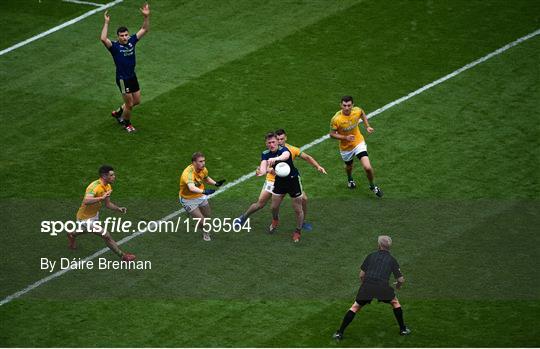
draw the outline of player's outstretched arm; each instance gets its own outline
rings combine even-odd
[[[206,183],[218,187],[222,186],[225,182],[226,180],[224,179],[216,181],[213,179],[209,177],[206,177],[205,180]]]
[[[110,16],[108,13],[108,11],[105,11],[104,16],[104,22],[100,38],[101,42],[109,49],[112,45],[112,43],[108,38],[108,27],[110,20]]]
[[[189,182],[191,183],[188,183],[188,188],[191,192],[201,194],[209,195],[215,192],[215,190],[213,189],[203,189],[205,190],[198,188],[193,182]]]
[[[141,12],[144,18],[142,28],[141,26],[140,30],[136,33],[137,39],[141,39],[149,30],[149,23],[150,9],[148,3],[145,3],[140,9]]]
[[[216,181],[211,178],[211,177],[208,176],[204,179],[205,183],[212,185],[215,185]]]
[[[313,157],[308,154],[304,152],[303,151],[300,155],[301,158],[306,161],[318,170],[320,173],[327,174],[326,170],[321,166],[320,165]]]

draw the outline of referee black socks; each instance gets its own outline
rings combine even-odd
[[[406,327],[404,323],[403,316],[402,308],[400,307],[396,308],[394,308],[393,311],[396,319],[399,325],[400,329],[400,330],[404,330]]]
[[[346,328],[353,320],[356,314],[356,313],[350,310],[345,314],[341,326],[339,330],[339,333],[343,334]]]

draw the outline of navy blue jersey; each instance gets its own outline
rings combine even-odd
[[[124,80],[136,77],[135,76],[135,67],[136,63],[135,54],[135,46],[138,41],[136,34],[129,37],[128,43],[124,45],[116,41],[112,42],[112,46],[108,49],[110,51],[116,66],[116,79],[120,80]]]
[[[261,160],[267,160],[271,158],[277,157],[281,155],[285,152],[291,152],[287,148],[283,146],[279,146],[276,152],[272,152],[268,149],[262,152],[261,156]],[[287,163],[289,166],[291,171],[288,177],[296,177],[300,174],[296,168],[293,163],[292,156],[292,154],[287,161],[280,161]],[[276,164],[280,162],[279,160]]]

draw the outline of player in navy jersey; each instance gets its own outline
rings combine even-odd
[[[116,66],[116,82],[120,90],[124,102],[120,108],[112,112],[112,116],[129,132],[133,132],[136,130],[131,123],[131,115],[133,107],[139,104],[141,97],[139,85],[135,71],[136,60],[135,57],[135,47],[137,43],[149,30],[149,23],[150,9],[148,4],[144,4],[140,10],[144,18],[143,25],[136,34],[130,36],[127,28],[122,26],[117,29],[118,41],[111,42],[108,38],[108,26],[110,21],[110,17],[107,10],[104,14],[104,23],[100,38],[102,42],[110,52]]]
[[[288,194],[291,196],[296,218],[296,227],[292,237],[294,242],[299,242],[301,236],[301,232],[304,221],[304,215],[302,207],[302,190],[299,178],[299,173],[293,163],[291,153],[288,148],[279,145],[275,133],[271,132],[265,136],[267,149],[262,153],[261,157],[260,174],[264,175],[279,162],[286,162],[290,168],[289,176],[283,177],[276,176],[273,192],[271,205],[273,218],[269,230],[271,234],[276,229],[279,222],[279,207],[285,195]]]

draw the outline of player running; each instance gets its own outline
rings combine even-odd
[[[136,259],[135,255],[123,252],[115,241],[99,222],[99,211],[104,201],[105,206],[110,209],[122,213],[126,213],[127,209],[116,205],[110,201],[110,196],[112,192],[112,188],[111,184],[115,182],[116,177],[113,167],[106,165],[99,167],[99,174],[100,178],[92,182],[86,189],[85,195],[81,205],[77,213],[77,220],[83,230],[70,233],[68,233],[69,249],[77,249],[75,237],[82,234],[89,233],[93,233],[102,237],[109,248],[124,261],[131,261]]]
[[[180,178],[180,182],[179,201],[191,217],[200,219],[209,218],[211,214],[211,211],[207,196],[212,194],[217,190],[211,189],[205,189],[205,183],[219,187],[224,184],[225,180],[215,181],[208,176],[208,170],[205,165],[205,155],[201,152],[197,152],[192,155],[192,163],[184,169]],[[209,233],[203,231],[203,241],[211,241],[211,237]]]
[[[331,120],[330,126],[331,130],[329,136],[340,141],[339,145],[341,156],[345,164],[345,168],[348,179],[348,187],[352,189],[356,188],[356,184],[352,176],[353,162],[353,157],[356,156],[360,161],[368,178],[370,190],[374,192],[377,197],[383,197],[383,192],[374,182],[374,172],[369,159],[367,151],[367,147],[359,128],[360,119],[362,119],[367,132],[371,134],[375,131],[369,124],[368,120],[364,111],[360,108],[354,106],[353,98],[350,96],[344,96],[341,100],[341,110],[336,113]]]
[[[272,167],[266,175],[265,182],[258,198],[257,202],[251,204],[247,211],[245,212],[239,217],[235,219],[235,224],[243,225],[250,215],[258,211],[263,208],[272,196],[275,179],[275,174]],[[286,144],[286,135],[285,130],[279,128],[275,133],[278,145],[286,147],[290,152],[293,160],[299,156],[317,169],[321,173],[326,174],[326,170],[321,166],[318,163],[315,159],[306,153],[301,151],[299,148]],[[307,206],[307,195],[303,191],[302,198],[302,205],[304,213],[304,220]],[[312,225],[309,223],[304,221],[302,229],[308,231],[312,230]],[[260,165],[255,172],[259,176],[265,175],[260,170]],[[268,231],[273,232],[277,225],[274,227],[271,225]]]
[[[116,66],[116,82],[121,92],[124,103],[116,110],[112,112],[112,116],[115,117],[119,124],[123,125],[126,131],[130,133],[136,131],[131,122],[132,111],[134,106],[140,104],[141,96],[139,84],[135,72],[136,59],[135,56],[135,48],[137,43],[149,30],[149,23],[150,9],[148,4],[144,4],[140,10],[144,18],[143,25],[136,34],[130,36],[127,27],[121,26],[117,30],[118,41],[111,42],[108,38],[108,27],[110,20],[110,16],[107,10],[104,14],[104,23],[101,34],[100,40],[110,52]]]

